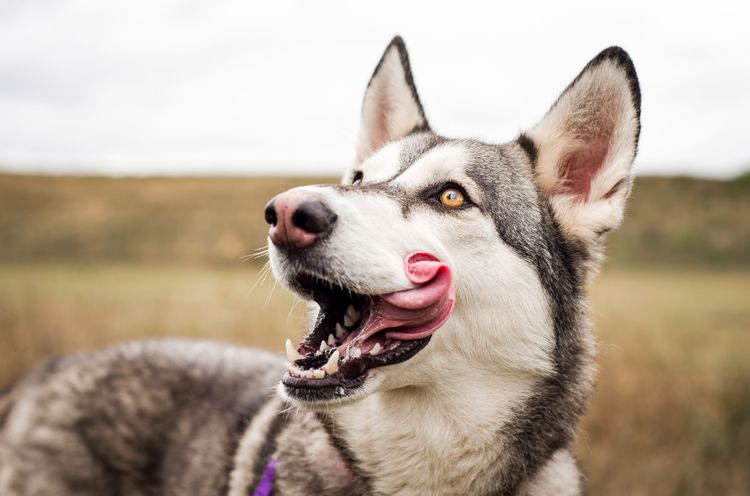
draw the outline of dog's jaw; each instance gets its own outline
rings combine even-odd
[[[457,304],[453,315],[434,336],[426,348],[406,362],[373,370],[360,388],[349,396],[324,404],[294,404],[331,415],[334,423],[369,479],[375,494],[407,494],[418,488],[426,494],[471,494],[488,485],[503,465],[499,448],[504,441],[503,430],[538,382],[552,373],[553,367],[549,358],[554,339],[549,309],[535,270],[502,245],[495,248],[484,262],[502,269],[503,278],[497,279],[484,275],[469,279],[457,277]],[[469,253],[464,257],[453,255],[457,274],[468,274],[477,258]]]
[[[408,379],[394,370],[378,391],[360,400],[329,412],[360,466],[367,473],[374,494],[478,494],[497,478],[502,462],[503,429],[539,378],[536,374],[519,373],[490,374],[480,368],[472,370],[469,364],[450,366],[438,351],[430,350],[415,359],[418,363],[402,365],[401,369]],[[411,382],[411,386],[395,387],[404,382]]]

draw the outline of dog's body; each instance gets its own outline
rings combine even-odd
[[[630,170],[638,142],[640,98],[633,64],[623,50],[610,48],[592,60],[535,128],[504,145],[443,138],[431,132],[414,86],[403,42],[397,37],[387,49],[367,89],[356,162],[341,185],[298,188],[275,198],[265,213],[271,227],[270,259],[276,276],[285,285],[317,303],[318,317],[312,331],[297,348],[287,344],[287,373],[282,358],[216,344],[163,341],[136,343],[94,354],[63,358],[35,371],[0,399],[0,494],[248,494],[271,479],[275,495],[320,494],[466,494],[579,495],[581,479],[569,449],[592,386],[594,346],[586,314],[585,286],[600,258],[603,234],[619,225],[631,182]]]

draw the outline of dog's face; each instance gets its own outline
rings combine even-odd
[[[270,260],[276,277],[288,287],[317,304],[317,319],[299,347],[286,343],[290,367],[280,389],[290,400],[313,406],[351,402],[379,390],[432,384],[470,369],[490,375],[525,374],[542,377],[552,372],[556,342],[554,292],[577,293],[594,264],[603,233],[618,226],[630,187],[630,170],[639,134],[639,91],[632,63],[621,49],[607,49],[589,63],[536,128],[503,145],[443,138],[431,132],[415,89],[404,44],[398,37],[387,48],[366,90],[356,162],[339,185],[299,187],[274,198],[265,212],[270,228]]]

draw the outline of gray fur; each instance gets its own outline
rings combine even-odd
[[[327,432],[314,414],[292,413],[279,401],[274,401],[272,415],[279,428],[274,432],[252,432],[252,422],[259,410],[274,397],[274,388],[284,369],[284,361],[276,355],[209,342],[191,342],[171,339],[127,344],[95,353],[70,356],[44,363],[3,397],[16,399],[12,405],[6,405],[6,419],[0,435],[0,495],[23,495],[212,495],[229,494],[230,478],[248,481],[237,493],[250,495],[270,454],[286,460],[297,459],[298,463],[281,465],[276,495],[304,495],[312,487],[317,494],[351,495],[356,480],[348,475],[345,463],[327,440]],[[258,461],[262,453],[243,453],[246,464],[237,464],[235,458],[245,437],[259,434],[274,444],[262,463]]]

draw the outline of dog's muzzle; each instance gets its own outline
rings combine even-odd
[[[267,205],[265,209],[265,219],[270,225],[269,236],[273,244],[278,248],[289,251],[295,251],[310,247],[317,241],[330,234],[337,219],[337,215],[330,209],[322,199],[312,192],[288,191],[273,198]]]

